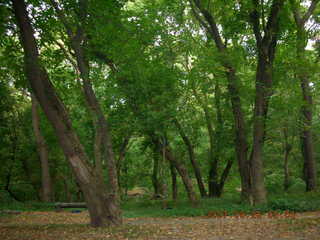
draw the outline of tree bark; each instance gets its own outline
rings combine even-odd
[[[250,14],[250,19],[256,40],[256,44],[258,52],[258,61],[256,73],[256,92],[254,110],[253,142],[252,151],[250,157],[250,166],[253,203],[256,204],[264,203],[267,201],[266,194],[266,190],[264,184],[263,161],[263,148],[266,132],[266,122],[270,97],[272,96],[273,64],[279,31],[279,14],[283,6],[284,2],[283,0],[274,0],[272,3],[271,9],[266,26],[263,26],[263,35],[262,37],[260,22],[261,17],[260,10],[260,2],[257,0],[252,0],[253,4],[253,10]]]
[[[177,119],[173,119],[174,123],[177,128],[179,133],[185,144],[187,148],[189,156],[194,172],[197,182],[201,197],[203,198],[207,196],[207,194],[202,178],[202,176],[199,164],[195,157],[194,149],[190,140],[185,133],[181,125]]]
[[[43,136],[41,132],[40,125],[40,117],[38,111],[38,103],[34,95],[32,93],[31,99],[32,97],[32,120],[34,133],[38,152],[40,158],[41,168],[41,182],[42,186],[41,191],[42,189],[41,197],[43,202],[49,202],[53,201],[52,183],[50,173],[48,154],[48,150],[47,145]]]
[[[57,95],[46,71],[40,64],[39,53],[34,35],[34,31],[31,25],[26,8],[25,2],[20,0],[12,0],[15,15],[20,31],[20,35],[21,43],[24,49],[25,59],[25,69],[27,78],[36,97],[48,119],[54,129],[65,155],[68,160],[84,195],[85,200],[88,206],[91,221],[91,225],[96,227],[108,225],[115,225],[121,223],[121,218],[118,206],[113,204],[112,200],[113,196],[109,196],[106,192],[106,188],[103,179],[99,179],[94,175],[94,170],[88,163],[88,158],[80,141],[73,128],[67,111],[64,105]]]

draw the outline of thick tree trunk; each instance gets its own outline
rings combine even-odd
[[[106,188],[103,180],[96,177],[93,170],[88,164],[88,158],[81,143],[72,126],[69,115],[60,99],[57,95],[53,86],[49,79],[48,74],[40,64],[39,54],[34,36],[34,31],[30,22],[24,1],[18,0],[12,0],[14,11],[20,31],[21,43],[24,49],[25,59],[25,66],[27,78],[36,97],[48,119],[54,129],[65,155],[68,160],[84,195],[85,200],[87,204],[91,220],[91,225],[95,227],[122,223],[119,209],[112,200],[113,196],[109,196],[106,192]]]
[[[270,97],[272,96],[273,68],[273,63],[277,44],[277,40],[279,32],[279,15],[285,1],[280,0],[273,0],[270,9],[270,11],[266,25],[262,29],[260,21],[263,17],[260,13],[261,3],[257,0],[252,0],[253,6],[252,12],[250,14],[250,19],[255,36],[258,55],[258,61],[256,73],[256,92],[254,110],[253,142],[252,151],[250,157],[251,186],[253,201],[254,204],[264,203],[267,201],[266,194],[266,190],[264,184],[263,161],[263,148],[266,132],[266,122]]]
[[[41,182],[42,186],[41,191],[41,195],[42,201],[46,202],[50,202],[54,200],[53,198],[52,185],[49,167],[48,150],[45,140],[42,134],[41,135],[40,122],[40,117],[38,111],[38,103],[34,95],[32,93],[32,120],[34,133],[38,152],[40,158],[41,166]]]
[[[269,100],[272,81],[272,66],[266,60],[267,56],[262,56],[264,57],[259,57],[256,78],[256,94],[254,114],[253,139],[252,153],[251,154],[250,161],[252,184],[252,193],[254,204],[257,204],[266,202],[266,190],[264,185],[263,162],[262,156],[263,154],[263,147],[265,136],[265,127]]]
[[[103,168],[102,170],[103,161],[106,161],[108,170],[108,188],[110,204],[119,207],[119,196],[118,181],[116,163],[113,150],[111,136],[107,122],[93,88],[89,74],[90,72],[89,63],[85,55],[86,43],[86,38],[84,30],[80,24],[74,32],[69,23],[65,14],[54,0],[50,0],[57,13],[58,17],[65,27],[68,36],[75,54],[77,65],[82,81],[82,86],[86,102],[87,105],[91,113],[95,127],[95,162],[96,164],[95,169],[97,177],[102,179],[103,175]],[[84,24],[87,19],[87,0],[79,0],[79,10],[78,15],[80,23]]]
[[[194,172],[197,182],[201,197],[205,197],[208,195],[207,194],[202,178],[202,176],[199,164],[195,157],[194,149],[190,140],[185,133],[181,125],[177,119],[174,119],[174,123],[177,128],[179,133],[185,144],[187,148],[189,156]]]

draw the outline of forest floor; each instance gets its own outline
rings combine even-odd
[[[228,240],[235,239],[244,240],[269,239],[320,240],[320,212],[290,213],[276,213],[244,215],[240,214],[233,216],[218,216],[214,213],[208,213],[208,216],[199,217],[141,218],[130,218],[124,219],[124,223],[121,227],[105,228],[93,228],[88,225],[89,219],[88,212],[74,213],[65,211],[61,212],[22,212],[16,215],[4,215],[0,216],[0,240],[7,240],[89,240],[108,239],[113,240],[136,239],[155,239],[168,240],[172,239],[181,240],[193,239],[218,240]]]

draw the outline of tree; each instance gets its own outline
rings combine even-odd
[[[42,67],[40,62],[39,53],[34,35],[34,31],[30,22],[24,1],[12,0],[15,17],[20,30],[21,43],[23,47],[25,56],[25,69],[27,78],[35,95],[48,119],[52,125],[58,138],[65,155],[71,166],[87,203],[92,225],[98,227],[108,225],[121,224],[121,218],[118,206],[111,200],[115,197],[106,192],[106,187],[102,178],[96,177],[99,176],[89,164],[88,157],[73,128],[67,111],[64,105],[57,95],[55,89],[49,79],[47,71]]]
[[[294,0],[290,0],[292,10],[297,29],[296,34],[296,49],[297,63],[299,64],[296,68],[296,77],[299,79],[302,93],[303,101],[301,109],[302,128],[301,131],[301,145],[302,155],[304,159],[304,177],[306,184],[306,191],[314,191],[317,185],[316,166],[316,162],[314,154],[314,146],[312,133],[313,103],[312,91],[310,81],[312,74],[308,67],[310,63],[306,55],[306,51],[305,49],[308,42],[308,33],[306,29],[306,24],[312,15],[315,10],[319,0],[312,0],[306,12],[302,16],[301,10],[301,6]]]
[[[42,182],[41,195],[42,201],[46,202],[50,202],[54,200],[54,198],[50,173],[48,154],[48,148],[45,140],[41,132],[40,125],[40,117],[38,111],[38,103],[34,95],[31,96],[32,100],[32,118],[33,128],[37,146],[37,149],[39,156],[41,164],[41,184]]]

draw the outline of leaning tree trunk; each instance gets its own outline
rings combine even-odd
[[[166,157],[171,164],[176,168],[178,172],[181,177],[185,187],[188,197],[189,200],[193,206],[197,206],[197,202],[198,202],[196,195],[194,191],[192,182],[188,174],[187,170],[184,165],[184,164],[174,157],[169,148],[166,145],[165,149],[165,153]]]
[[[58,17],[64,26],[76,58],[77,65],[82,81],[82,87],[84,94],[86,103],[91,113],[95,127],[95,145],[94,149],[96,166],[95,167],[96,174],[98,178],[103,178],[103,173],[102,164],[105,159],[107,164],[108,174],[108,189],[110,205],[113,205],[114,208],[119,208],[119,193],[117,172],[116,163],[113,150],[111,136],[108,124],[98,100],[93,89],[90,77],[90,72],[89,63],[85,53],[87,37],[84,30],[80,24],[75,31],[72,30],[72,26],[67,20],[65,13],[58,5],[58,3],[53,0],[51,0],[51,3],[55,9]],[[85,23],[88,15],[87,10],[87,0],[80,0],[79,3],[79,14],[78,14],[80,23]]]
[[[26,8],[25,2],[20,0],[12,0],[15,15],[20,30],[21,42],[24,49],[25,59],[25,69],[27,78],[33,91],[45,114],[52,125],[64,153],[69,162],[74,173],[77,181],[84,195],[85,200],[87,204],[91,221],[91,225],[96,227],[108,225],[121,224],[121,216],[118,206],[110,204],[110,196],[107,194],[105,185],[102,179],[97,178],[94,169],[88,165],[89,160],[80,141],[73,128],[67,111],[64,105],[57,95],[54,87],[50,81],[48,74],[44,68],[40,65],[39,53],[34,36],[34,31],[31,25]]]
[[[50,202],[54,200],[53,198],[52,185],[50,173],[49,169],[48,150],[45,140],[41,132],[40,125],[40,117],[38,111],[38,103],[34,95],[32,93],[32,120],[34,133],[38,152],[40,158],[41,168],[41,185],[42,183],[41,191],[41,195],[42,201],[46,202]]]
[[[155,137],[156,136],[151,136],[152,142],[157,146],[162,146],[160,149],[160,154],[163,154],[163,150],[164,150],[164,154],[166,159],[168,160],[170,164],[172,164],[177,171],[181,177],[187,193],[188,198],[190,202],[193,206],[197,206],[198,201],[196,195],[194,191],[192,182],[189,176],[186,168],[183,163],[176,158],[175,157],[172,153],[167,143],[160,143],[159,138]]]
[[[181,125],[177,119],[173,119],[174,123],[177,128],[179,133],[185,144],[187,148],[189,156],[194,172],[197,182],[201,197],[203,198],[207,196],[207,194],[204,183],[203,183],[201,171],[198,161],[197,161],[195,156],[194,149],[190,140],[185,133]]]

